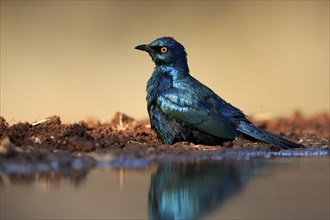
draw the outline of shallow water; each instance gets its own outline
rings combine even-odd
[[[42,173],[31,175],[6,175],[1,172],[1,219],[147,219],[313,219],[329,219],[330,215],[329,172],[329,156],[318,156],[314,157],[240,158],[219,159],[215,160],[205,159],[197,159],[184,162],[180,161],[164,162],[157,164],[146,164],[137,168],[118,168],[103,166],[89,170],[77,170],[65,173]]]

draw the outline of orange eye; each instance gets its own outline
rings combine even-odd
[[[161,53],[165,54],[163,53],[166,53],[168,51],[167,47],[163,47],[160,49]]]

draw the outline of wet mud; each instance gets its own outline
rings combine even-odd
[[[250,118],[255,124],[262,128],[281,136],[303,144],[306,148],[293,151],[284,151],[275,146],[267,145],[260,142],[253,142],[243,139],[227,142],[222,146],[213,146],[195,145],[190,143],[182,142],[171,145],[165,145],[160,142],[151,128],[148,120],[138,121],[122,113],[116,113],[111,121],[103,122],[89,120],[71,124],[63,124],[59,116],[53,116],[35,123],[20,122],[12,125],[8,124],[4,118],[0,116],[0,171],[7,173],[30,172],[37,170],[41,172],[90,168],[105,161],[110,161],[112,166],[136,163],[136,160],[126,160],[120,158],[140,158],[141,164],[147,164],[154,161],[177,158],[195,158],[200,156],[209,157],[234,155],[291,156],[316,155],[329,155],[330,125],[330,115],[326,113],[316,115],[312,117],[306,117],[297,111],[292,117],[263,120],[256,120]],[[139,162],[134,165],[139,166]]]

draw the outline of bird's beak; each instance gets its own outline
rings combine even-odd
[[[153,53],[155,52],[154,49],[149,46],[150,45],[142,44],[144,45],[139,45],[135,47],[135,49],[145,51],[152,54]]]

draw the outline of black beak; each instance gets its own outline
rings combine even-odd
[[[155,52],[154,49],[149,46],[150,45],[142,44],[144,45],[139,45],[135,47],[135,49],[145,51],[149,53],[154,53]]]

